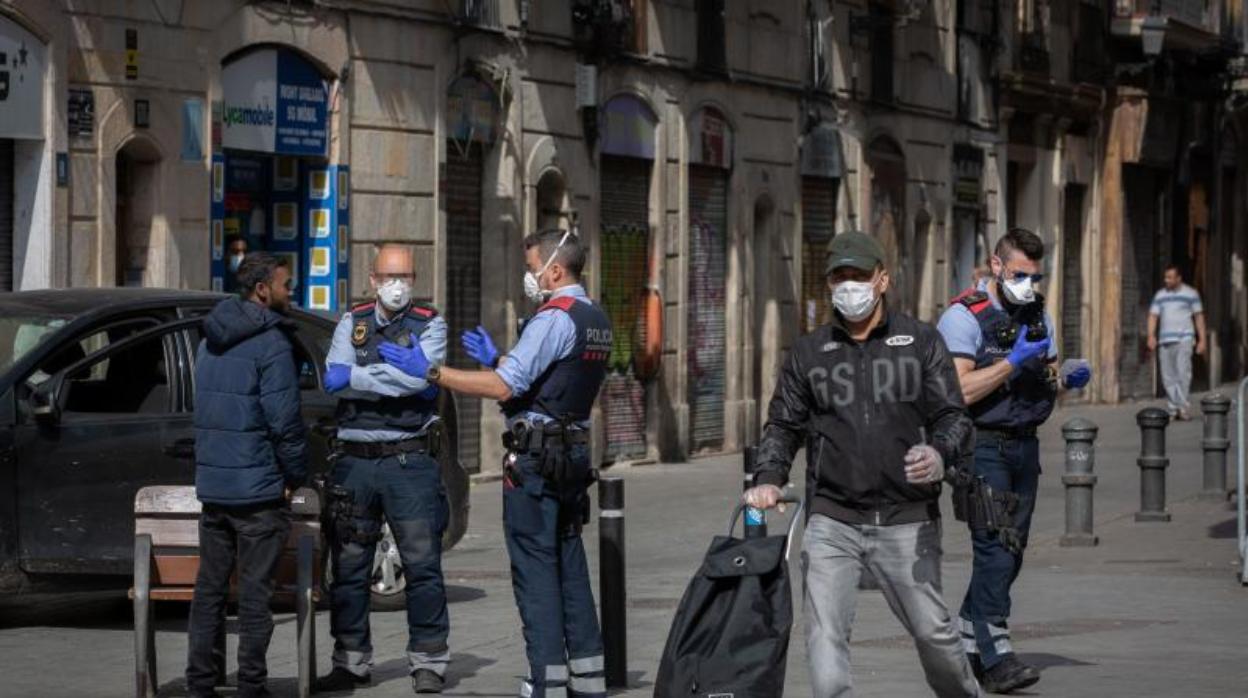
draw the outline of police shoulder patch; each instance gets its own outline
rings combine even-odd
[[[359,320],[354,326],[352,334],[352,343],[356,346],[362,346],[367,342],[368,336],[368,326],[367,321]]]
[[[887,346],[898,347],[908,346],[914,343],[915,339],[913,335],[895,335],[886,339],[885,343]]]

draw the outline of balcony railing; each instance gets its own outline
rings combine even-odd
[[[1141,18],[1156,13],[1165,19],[1176,21],[1216,34],[1218,30],[1217,14],[1214,8],[1202,0],[1115,0],[1115,17],[1120,18]]]

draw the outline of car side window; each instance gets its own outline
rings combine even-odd
[[[171,344],[169,335],[160,335],[130,346],[108,357],[87,365],[69,375],[64,389],[68,390],[64,411],[67,417],[73,414],[167,414],[173,412],[170,373]]]
[[[89,332],[78,337],[73,342],[68,342],[44,359],[26,380],[28,386],[35,387],[41,384],[53,375],[98,350],[158,324],[154,318],[140,318],[118,322]],[[108,371],[109,359],[106,358],[92,366],[90,375],[80,377],[76,380],[103,380]]]

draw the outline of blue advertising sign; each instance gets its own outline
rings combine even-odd
[[[319,71],[311,64],[292,51],[280,49],[261,49],[247,54],[224,66],[222,75],[223,95],[223,146],[229,148],[292,155],[326,156],[328,140],[328,89]]]

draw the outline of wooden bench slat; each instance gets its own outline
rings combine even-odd
[[[152,515],[156,516],[169,515],[198,515],[202,510],[201,504],[196,497],[194,486],[149,486],[140,489],[135,498],[134,513],[139,516]],[[291,511],[297,516],[316,516],[320,509],[319,495],[315,489],[308,487],[302,487],[295,491],[291,499]]]
[[[197,550],[199,543],[198,519],[136,518],[136,535],[151,535],[154,547],[176,547]],[[296,519],[291,522],[290,534],[286,542],[285,550],[289,551],[297,549],[299,537],[304,534],[313,535],[315,548],[320,549],[320,521],[315,519]]]
[[[183,555],[162,555],[158,554],[153,556],[154,564],[152,583],[154,587],[186,586],[194,587],[200,564],[199,556]],[[297,578],[297,556],[285,554],[280,558],[275,575],[277,585],[294,584]],[[319,555],[313,559],[313,579],[319,579],[322,565]],[[231,588],[237,588],[237,569],[231,578]]]

